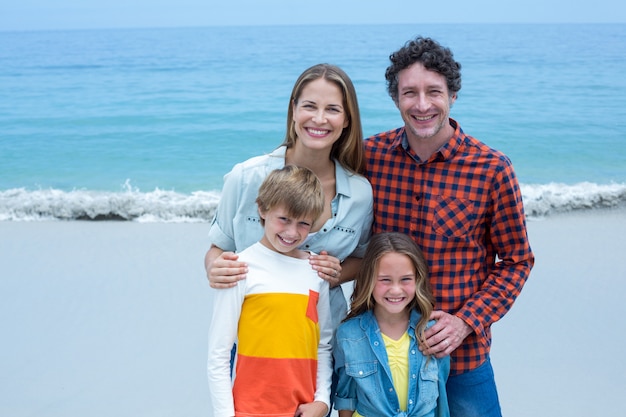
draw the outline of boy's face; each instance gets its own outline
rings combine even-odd
[[[297,249],[304,241],[307,237],[313,224],[313,219],[311,216],[300,218],[293,218],[288,215],[288,211],[283,206],[279,206],[264,212],[260,212],[260,216],[264,219],[264,235],[260,242],[267,247],[275,251],[288,256],[297,257],[301,257],[302,252]]]

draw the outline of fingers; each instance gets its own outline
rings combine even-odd
[[[320,255],[312,255],[309,259],[311,265],[314,270],[318,272],[319,277],[329,282],[332,288],[341,282],[340,278],[341,276],[342,267],[338,258],[328,255],[323,250]]]
[[[433,355],[438,358],[441,358],[450,355],[461,344],[464,339],[471,331],[468,332],[469,327],[460,318],[441,311],[434,311],[430,318],[436,320],[435,324],[425,331],[425,341],[424,346],[420,346],[420,350],[427,355]]]
[[[209,282],[211,287],[218,289],[229,288],[237,285],[237,282],[246,278],[248,270],[247,264],[243,262],[235,261],[239,258],[234,254],[225,252],[214,261],[208,273]]]
[[[212,268],[212,269],[209,275],[209,282],[211,287],[218,289],[230,288],[236,286],[237,282],[247,277],[247,266],[242,268]]]
[[[332,266],[317,268],[313,268],[318,271],[318,276],[323,279],[329,282],[330,286],[333,287],[340,284],[341,266]]]

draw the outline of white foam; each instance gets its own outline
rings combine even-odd
[[[23,221],[56,220],[128,220],[142,222],[198,222],[209,221],[212,217],[219,199],[219,194],[213,192],[197,191],[190,194],[183,194],[171,191],[156,190],[146,193],[133,190],[121,192],[104,192],[84,190],[74,190],[69,192],[53,189],[29,191],[23,188],[0,191],[0,220]]]
[[[82,220],[121,220],[141,222],[173,222],[182,223],[211,221],[220,197],[219,192],[209,191],[197,191],[190,194],[186,194],[156,189],[151,192],[141,192],[127,184],[123,192],[108,192],[84,190],[63,191],[56,189],[43,189],[31,191],[21,188],[0,191],[0,221]],[[531,185],[520,185],[527,217],[541,217],[562,212],[622,206],[626,204],[626,183],[600,184],[585,182],[572,185],[555,183]]]
[[[526,215],[530,217],[539,217],[562,212],[605,208],[623,206],[626,202],[626,183],[606,184],[602,185],[589,182],[577,183],[579,184],[570,185],[555,183],[532,185],[521,185],[522,197],[524,202]]]

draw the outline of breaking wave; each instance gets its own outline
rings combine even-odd
[[[63,191],[56,189],[27,190],[23,188],[18,188],[0,191],[0,221],[84,220],[112,220],[146,222],[210,222],[213,216],[220,197],[219,192],[208,191],[197,191],[190,194],[185,194],[157,189],[151,192],[141,192],[130,188],[121,192],[108,192],[84,190]],[[600,209],[626,206],[626,183],[602,185],[591,183],[581,183],[573,185],[551,183],[535,185],[521,185],[526,214],[530,218],[547,216],[570,211]]]

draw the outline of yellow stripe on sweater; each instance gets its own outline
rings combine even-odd
[[[310,296],[298,294],[278,293],[263,293],[249,295],[245,297],[239,322],[240,326],[238,332],[238,348],[240,354],[252,357],[281,358],[317,359],[317,352],[319,341],[319,326],[315,317],[309,317],[315,309],[317,301],[316,292]]]

